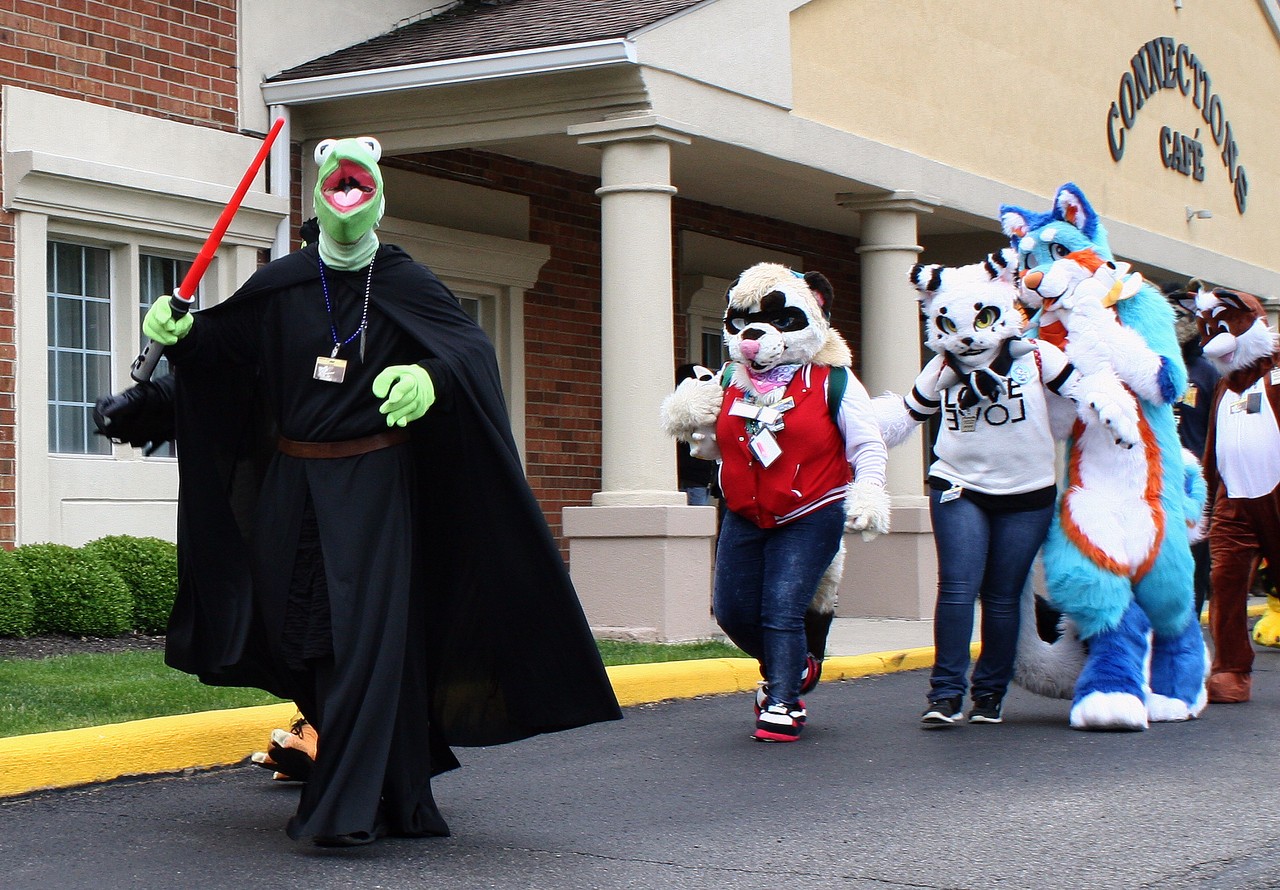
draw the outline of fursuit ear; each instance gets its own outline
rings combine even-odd
[[[1204,287],[1198,279],[1192,279],[1185,286],[1170,282],[1161,286],[1161,291],[1166,300],[1172,304],[1194,315],[1196,311],[1195,306],[1195,294]]]
[[[1212,292],[1215,297],[1230,310],[1240,312],[1256,318],[1266,319],[1265,311],[1258,300],[1249,295],[1222,288],[1214,288]]]
[[[738,275],[730,284],[727,289],[725,295],[726,307],[731,303],[731,295],[735,287],[737,287],[741,280],[741,275]]]
[[[1018,253],[1011,248],[1005,248],[1000,251],[988,254],[983,263],[983,267],[992,281],[1001,280],[1012,281],[1018,262]]]
[[[1015,246],[1017,242],[1031,230],[1031,212],[1023,208],[1011,205],[1001,205],[999,214],[1002,230]]]
[[[1074,226],[1092,241],[1096,239],[1098,227],[1098,216],[1080,189],[1073,183],[1066,183],[1059,188],[1055,196],[1052,216]]]
[[[816,295],[825,317],[830,321],[834,296],[834,290],[828,279],[820,272],[812,271],[804,274],[803,279],[810,288]]]
[[[910,282],[920,294],[919,299],[923,299],[937,292],[942,283],[942,274],[945,267],[939,264],[921,264],[917,263],[911,267],[908,276]]]
[[[927,317],[931,300],[942,285],[942,274],[945,267],[939,264],[916,264],[911,267],[908,277],[911,284],[915,287],[921,314]]]

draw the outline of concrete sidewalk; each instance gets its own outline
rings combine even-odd
[[[882,652],[933,646],[933,620],[922,620],[879,618],[838,618],[833,621],[828,641],[828,656],[855,656]],[[978,624],[975,620],[975,635]]]
[[[252,751],[264,748],[272,728],[289,725],[297,714],[292,703],[155,718],[126,723],[0,739],[0,799],[42,790],[103,782],[127,776],[163,774],[235,764],[244,761]],[[826,682],[928,667],[933,663],[932,621],[887,619],[837,618],[832,625],[822,679]],[[609,667],[607,671],[621,706],[625,707],[667,700],[752,691],[760,677],[754,659],[724,658],[654,664]]]

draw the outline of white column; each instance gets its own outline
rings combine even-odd
[[[651,114],[571,127],[569,131],[582,144],[602,147],[601,186],[595,193],[601,197],[602,299],[602,491],[592,497],[595,506],[684,504],[684,496],[677,488],[673,442],[658,429],[657,408],[672,388],[675,362],[673,327],[673,272],[671,200],[676,191],[670,177],[670,144],[688,144],[690,140],[669,122]],[[645,350],[636,350],[636,337],[644,336]]]
[[[860,213],[860,241],[862,313],[859,349],[861,378],[873,397],[887,390],[905,395],[920,370],[921,338],[919,305],[907,274],[922,250],[918,243],[918,216],[932,211],[938,200],[912,192],[893,192],[882,196],[836,195],[839,205]],[[847,569],[840,596],[840,615],[916,618],[932,617],[936,583],[936,560],[923,481],[926,474],[926,451],[920,430],[890,453],[886,485],[893,499],[892,534],[867,544],[857,536],[846,536],[850,562],[857,570]]]
[[[837,195],[838,205],[859,212],[861,221],[860,246],[856,249],[861,258],[862,334],[859,351],[861,378],[873,397],[887,390],[902,394],[908,392],[920,369],[921,342],[919,305],[908,279],[909,270],[919,257],[917,218],[937,206],[937,200],[911,192],[895,192],[885,196]],[[922,506],[928,502],[923,494],[924,456],[920,431],[894,451],[888,468],[887,485],[896,505]]]
[[[659,428],[659,405],[674,386],[673,271],[670,155],[671,145],[690,142],[675,124],[653,115],[630,115],[568,129],[582,144],[601,146],[602,278],[602,491],[593,495],[592,506],[565,508],[562,526],[570,548],[570,572],[589,622],[596,636],[663,641],[702,639],[716,633],[709,609],[716,510],[711,507],[690,507],[677,485],[674,443]]]

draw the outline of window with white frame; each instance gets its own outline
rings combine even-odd
[[[493,340],[497,339],[497,331],[495,330],[493,298],[467,293],[456,293],[457,297],[463,309],[485,332]]]
[[[105,454],[111,451],[109,440],[93,434],[92,409],[94,400],[109,389],[111,382],[111,255],[108,249],[72,243],[49,241],[47,251],[48,290],[47,295],[48,418],[49,450],[56,453],[87,454]]]
[[[688,276],[684,283],[684,303],[688,324],[688,340],[687,361],[717,370],[729,359],[724,345],[722,323],[724,308],[724,295],[730,284],[729,280],[705,276]]]

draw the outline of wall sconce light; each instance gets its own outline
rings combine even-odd
[[[1189,223],[1193,219],[1209,219],[1213,217],[1212,211],[1205,209],[1194,209],[1189,205],[1185,207],[1186,213],[1186,219]]]

